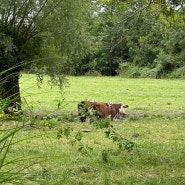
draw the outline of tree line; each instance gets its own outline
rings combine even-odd
[[[149,3],[146,1],[139,1],[136,3],[129,6],[121,3],[115,3],[118,1],[113,1],[113,3],[103,7],[94,18],[92,22],[91,33],[96,39],[96,45],[93,54],[87,55],[84,59],[80,61],[80,65],[74,70],[76,75],[92,74],[111,75],[109,76],[119,75],[136,78],[138,77],[161,78],[165,77],[176,78],[183,78],[185,75],[185,18],[184,5],[182,2],[178,4],[174,0],[171,4]]]

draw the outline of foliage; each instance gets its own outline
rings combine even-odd
[[[70,71],[74,63],[84,57],[91,49],[91,37],[88,33],[88,28],[86,24],[87,19],[89,20],[91,15],[91,11],[89,8],[92,2],[88,0],[78,1],[61,1],[59,0],[55,1],[51,0],[39,1],[23,1],[16,0],[12,1],[1,1],[0,6],[0,58],[1,70],[0,68],[1,86],[0,97],[3,99],[11,99],[13,103],[17,101],[17,102],[21,103],[19,84],[19,80],[22,70],[31,71],[37,74],[39,82],[42,82],[44,73],[50,76],[50,83],[62,87],[66,79],[64,75],[66,71]]]
[[[23,129],[27,126],[25,125],[19,126],[19,125],[18,121],[17,124],[15,128],[1,130],[0,139],[0,148],[1,146],[0,155],[1,153],[0,162],[0,183],[3,184],[18,184],[33,183],[37,184],[42,183],[42,180],[38,178],[41,176],[31,173],[25,171],[28,170],[35,165],[39,163],[40,162],[36,162],[37,161],[42,160],[42,157],[36,156],[34,156],[34,158],[35,162],[33,162],[31,162],[31,160],[30,156],[22,157],[17,157],[11,158],[11,152],[14,147],[19,146],[22,141],[23,143],[23,140],[17,140],[17,134],[23,131]],[[30,159],[30,164],[28,163],[24,166],[23,164]],[[28,139],[26,140],[30,139],[32,138],[26,138]]]
[[[135,143],[127,138],[128,137],[124,136],[116,131],[116,128],[114,128],[113,124],[111,124],[110,120],[106,119],[104,120],[99,120],[91,122],[89,123],[92,125],[97,129],[107,129],[103,132],[105,133],[105,137],[108,138],[112,139],[117,145],[119,149],[128,150],[126,151],[131,151],[135,145]],[[81,131],[77,131],[76,133],[72,134],[73,128],[67,124],[63,127],[58,130],[57,134],[57,138],[60,139],[63,137],[65,137],[71,141],[69,142],[73,145],[77,142],[79,142],[79,146],[78,150],[84,154],[88,154],[88,150],[92,150],[93,149],[92,146],[84,145],[82,141],[83,137],[83,135]]]
[[[161,66],[161,69],[162,73],[167,73],[167,74],[175,70],[184,66],[185,62],[184,63],[185,53],[184,45],[185,47],[184,31],[185,31],[184,29],[180,27],[177,27],[168,32],[162,43],[163,48],[160,52],[157,59],[155,60],[157,64],[157,65]],[[178,76],[178,77],[182,77],[185,76],[181,72],[182,76]],[[183,69],[184,68],[180,69],[183,70]]]
[[[184,78],[185,76],[185,66],[178,68],[172,71],[168,76],[170,78]]]
[[[129,77],[146,77],[155,78],[170,77],[169,73],[171,73],[178,68],[184,67],[184,62],[183,51],[179,56],[177,49],[170,53],[168,46],[173,45],[178,48],[179,42],[176,35],[180,38],[184,38],[184,8],[181,1],[168,3],[165,1],[148,2],[144,1],[137,3],[133,1],[122,2],[118,0],[108,1],[96,1],[98,9],[91,24],[91,34],[97,38],[94,53],[83,59],[80,68],[76,68],[76,74],[79,75],[88,74],[94,71],[98,74],[113,76],[117,74],[121,74],[122,63],[130,63],[127,73],[123,74]],[[165,60],[172,60],[173,65],[165,63]],[[136,71],[136,73],[130,75],[130,71]],[[180,67],[177,61],[181,61]],[[167,69],[166,65],[172,69]],[[183,46],[181,41],[181,45]]]
[[[100,7],[97,11],[97,14],[94,15],[94,17],[91,28],[91,34],[97,38],[96,40],[96,44],[94,49],[94,53],[89,54],[89,56],[83,60],[82,66],[81,67],[86,69],[85,73],[87,73],[87,71],[97,71],[103,75],[114,76],[117,74],[116,69],[117,69],[119,64],[121,60],[126,60],[127,56],[127,48],[125,42],[125,40],[122,34],[123,30],[123,21],[121,21],[122,17],[120,12],[116,13],[115,13],[119,8],[115,2],[111,2],[113,3],[107,6],[103,6],[103,11],[101,11],[102,6],[100,2]],[[84,71],[82,69],[81,74],[84,74]]]

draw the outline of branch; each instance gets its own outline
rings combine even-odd
[[[25,31],[23,34],[27,36],[26,37],[29,41],[29,39],[34,37],[35,36],[41,32],[38,30],[37,29],[34,25],[34,28],[33,25],[35,22],[37,18],[40,14],[46,5],[48,1],[49,0],[45,0],[45,1],[42,6],[32,20],[32,21],[29,25],[29,26]],[[63,0],[58,0],[50,9],[50,11],[46,12],[45,16],[41,19],[42,23],[50,14],[50,13],[54,11],[57,6],[58,8],[58,6],[62,1]],[[27,34],[30,33],[32,34]]]
[[[58,7],[58,5],[64,0],[57,0],[59,1],[55,3],[57,4],[52,5],[54,6],[49,9],[51,10],[47,12],[42,20],[46,19],[50,14],[52,12],[53,12],[54,9]]]
[[[23,16],[19,22],[17,26],[17,33],[18,33],[21,27],[25,21],[25,17],[28,15],[29,3],[29,1],[26,8],[25,6],[25,11],[21,11],[24,7],[26,4],[26,0],[25,0],[20,8],[18,9],[17,14],[20,12],[24,12]]]
[[[41,7],[36,14],[32,19],[32,20],[29,25],[27,29],[24,31],[23,35],[25,35],[28,40],[33,37],[37,35],[39,33],[40,33],[35,26],[33,28],[33,25],[38,17],[41,13],[44,8],[45,8],[48,1],[49,0],[45,0],[45,2],[43,3]],[[46,19],[54,9],[58,6],[61,1],[62,0],[58,0],[53,7],[50,8],[50,12],[49,10],[46,15],[45,14],[44,19]],[[28,34],[28,33],[32,33],[33,34]]]
[[[123,21],[125,21],[130,18],[134,16],[135,14],[140,13],[144,10],[148,9],[152,3],[153,1],[154,0],[150,0],[148,4],[145,6],[141,8],[139,8],[132,14],[124,19]]]
[[[10,3],[10,4],[9,8],[7,12],[7,16],[5,21],[5,25],[4,23],[5,27],[7,27],[10,17],[13,4],[13,1],[15,0],[12,0]]]
[[[36,14],[32,19],[32,20],[25,32],[25,33],[29,32],[29,31],[31,28],[34,22],[37,18],[43,9],[46,5],[46,4],[48,1],[49,0],[45,0],[41,7]]]

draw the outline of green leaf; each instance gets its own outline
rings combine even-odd
[[[76,133],[75,138],[77,141],[81,141],[82,139],[83,134],[82,133],[81,131],[80,131]]]
[[[105,131],[104,134],[105,132],[105,137],[108,138],[110,134],[110,131]]]
[[[67,127],[64,128],[64,133],[65,137],[69,138],[67,137],[69,137],[71,132],[70,133],[71,129],[68,125]]]

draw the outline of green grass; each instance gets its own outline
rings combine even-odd
[[[16,172],[20,171],[25,178],[31,178],[40,182],[25,182],[28,184],[71,185],[73,184],[96,185],[149,185],[178,185],[185,184],[185,174],[184,170],[185,162],[185,144],[184,140],[185,136],[185,104],[185,88],[183,80],[162,80],[140,79],[127,79],[116,77],[69,77],[69,87],[65,88],[63,92],[59,93],[57,88],[51,88],[44,82],[42,89],[38,89],[33,82],[36,82],[33,75],[23,75],[20,83],[22,95],[30,107],[24,102],[24,107],[27,112],[31,108],[34,113],[50,114],[48,112],[66,114],[77,111],[77,103],[84,99],[97,101],[114,102],[123,102],[129,105],[127,111],[130,117],[126,120],[121,122],[112,122],[116,131],[135,142],[136,144],[132,151],[120,150],[116,144],[110,139],[105,138],[104,130],[98,129],[87,123],[69,122],[67,118],[59,120],[54,118],[49,120],[32,119],[30,122],[27,118],[23,118],[25,125],[22,130],[16,133],[5,162],[12,161],[1,169],[5,172]],[[2,120],[0,129],[5,131],[0,133],[0,138],[5,132],[9,133],[17,124],[22,126],[22,122]],[[83,136],[81,142],[83,146],[87,146],[87,154],[79,151],[80,142],[75,143],[73,147],[70,142],[78,131],[90,131],[88,132],[82,132]],[[60,129],[66,126],[73,128],[69,138],[63,137],[57,140],[57,134]],[[60,110],[56,109],[59,100],[63,101]],[[33,122],[33,127],[28,125]],[[10,184],[16,184],[12,180]],[[88,150],[89,146],[93,150]],[[21,159],[16,162],[15,159]]]
[[[44,109],[44,111],[57,109],[58,102],[61,101],[63,106],[61,107],[65,110],[70,111],[77,111],[77,103],[83,100],[99,101],[110,102],[121,102],[125,103],[129,105],[128,111],[136,113],[152,114],[177,113],[185,112],[185,89],[184,80],[172,80],[140,79],[127,79],[119,77],[69,77],[69,87],[66,87],[62,93],[59,93],[59,88],[51,88],[47,83],[47,78],[41,89],[38,89],[36,85],[36,78],[32,75],[23,75],[20,82],[22,95],[27,101],[29,105],[33,105],[34,109],[40,110]]]

